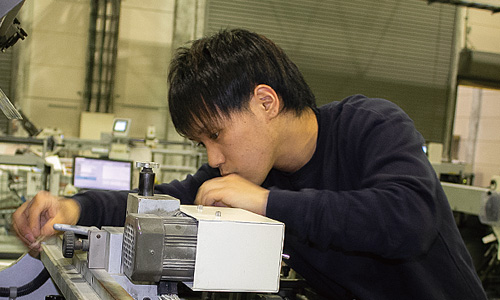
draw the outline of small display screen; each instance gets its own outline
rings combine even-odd
[[[125,132],[127,130],[128,122],[127,120],[116,120],[114,124],[114,126],[113,130],[117,132]]]
[[[94,158],[76,156],[73,161],[73,185],[78,188],[83,189],[121,190],[131,190],[132,179],[133,163],[130,161],[125,161]]]

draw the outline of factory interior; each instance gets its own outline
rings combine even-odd
[[[191,41],[225,28],[244,28],[266,35],[283,49],[297,65],[316,96],[318,106],[356,94],[391,100],[402,108],[410,117],[426,142],[423,148],[443,187],[462,237],[472,258],[478,276],[490,299],[500,299],[500,176],[500,1],[410,0],[303,1],[159,0],[2,0],[0,4],[0,182],[0,299],[189,299],[324,299],[314,293],[293,269],[287,268],[283,252],[283,224],[263,217],[258,219],[241,212],[241,220],[228,221],[228,235],[242,225],[243,232],[254,231],[251,237],[241,237],[246,248],[226,246],[239,242],[226,240],[221,236],[198,237],[198,243],[211,239],[230,248],[227,255],[241,255],[245,262],[236,266],[223,261],[204,261],[203,251],[212,252],[212,245],[197,245],[197,264],[210,264],[212,270],[205,275],[225,283],[188,279],[191,284],[161,287],[168,293],[159,296],[160,284],[146,284],[143,276],[155,265],[144,262],[144,270],[131,270],[121,262],[126,240],[124,229],[91,227],[73,232],[88,239],[90,246],[65,233],[46,241],[40,257],[30,257],[28,249],[17,237],[12,227],[12,215],[17,208],[44,190],[61,197],[70,197],[79,192],[94,189],[131,190],[139,188],[145,169],[153,170],[155,184],[183,180],[207,162],[207,154],[204,148],[177,133],[169,116],[167,79],[169,63],[176,49]],[[12,293],[12,287],[25,286],[36,278],[44,269],[51,275],[35,289],[24,294]],[[138,214],[150,204],[138,194],[130,194],[128,199]],[[198,206],[182,208],[206,227],[214,223],[206,220]],[[261,271],[255,278],[243,279],[241,269],[254,269],[256,263]],[[60,252],[69,242],[75,247],[70,256]],[[256,249],[263,237],[267,237],[265,249]],[[189,251],[191,246],[181,245],[175,251]],[[155,195],[158,200],[170,203],[171,198]],[[183,219],[186,229],[197,225]],[[107,236],[104,244],[98,239]]]

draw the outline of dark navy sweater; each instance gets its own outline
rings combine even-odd
[[[317,112],[319,132],[316,150],[310,161],[298,171],[291,174],[272,169],[262,186],[270,189],[267,207],[267,216],[285,223],[285,253],[291,255],[288,264],[306,279],[315,290],[330,299],[487,299],[457,228],[448,202],[438,179],[422,149],[424,141],[411,120],[400,108],[388,101],[357,95],[320,107]],[[83,208],[79,224],[100,226],[107,225],[122,226],[124,222],[127,192],[101,192],[92,191],[73,196]],[[220,175],[217,169],[204,165],[197,173],[182,180],[156,186],[156,193],[169,194],[180,199],[183,204],[192,204],[199,186],[206,180]]]

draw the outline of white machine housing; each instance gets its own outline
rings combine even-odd
[[[136,193],[129,193],[127,203],[127,219],[125,227],[129,228],[122,255],[123,271],[132,281],[138,273],[139,281],[157,281],[159,277],[158,267],[162,276],[179,266],[186,266],[189,262],[191,254],[191,238],[186,239],[183,233],[185,224],[177,223],[175,216],[165,223],[177,224],[178,230],[165,229],[160,225],[139,225],[132,220],[154,217],[150,214],[157,215],[159,218],[181,214],[185,218],[192,218],[197,224],[194,275],[189,275],[189,280],[184,272],[191,267],[182,267],[178,270],[183,273],[185,278],[181,280],[194,291],[235,292],[277,292],[279,287],[284,238],[284,223],[239,208],[187,205],[181,205],[178,199],[165,195],[143,196]],[[151,256],[135,255],[136,250],[142,253],[156,253]],[[185,255],[178,255],[179,249],[185,249]],[[165,243],[164,247],[158,247],[158,242]],[[160,235],[153,239],[148,238],[152,235]],[[137,241],[132,235],[140,237]],[[157,256],[162,251],[162,258]],[[162,230],[170,230],[168,234]],[[162,231],[165,235],[162,239]]]
[[[198,220],[198,234],[194,278],[193,283],[185,283],[196,291],[230,291],[253,292],[277,292],[279,288],[280,273],[284,234],[284,224],[260,215],[241,209],[221,207],[207,207],[182,205],[180,211]]]

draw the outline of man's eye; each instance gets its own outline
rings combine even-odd
[[[219,136],[219,132],[215,132],[215,133],[210,134],[209,138],[213,140],[216,140]]]

